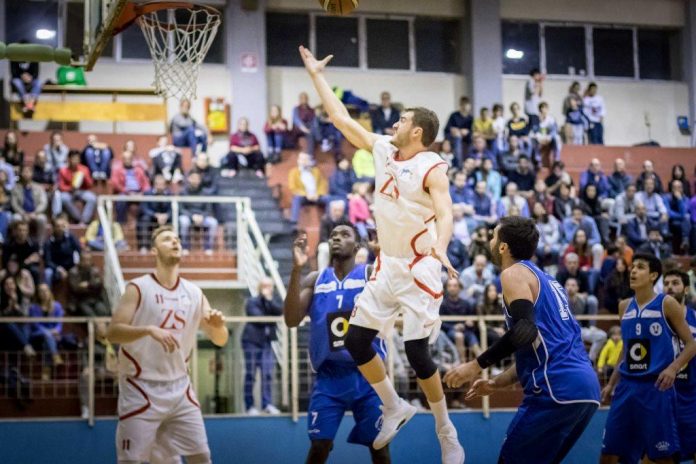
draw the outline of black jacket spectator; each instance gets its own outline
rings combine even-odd
[[[646,216],[642,219],[637,216],[627,223],[625,229],[625,233],[628,245],[635,250],[639,248],[643,243],[647,242],[649,231],[652,229],[660,227],[659,222],[655,219]]]
[[[11,78],[20,78],[23,73],[27,73],[31,75],[35,80],[39,74],[39,62],[24,62],[10,61],[11,73]]]
[[[630,175],[629,175],[624,172],[618,172],[614,171],[608,178],[609,190],[609,197],[614,198],[624,192],[628,186],[632,183],[632,179]]]
[[[642,171],[636,180],[636,186],[638,191],[645,191],[645,180],[649,177],[655,178],[655,191],[659,194],[663,193],[663,185],[661,180],[659,176],[654,172],[650,172]]]
[[[276,340],[276,332],[277,324],[273,323],[247,323],[244,328],[242,336],[242,342],[249,343],[259,346],[263,346],[272,341]],[[274,301],[268,300],[264,297],[260,295],[248,299],[245,306],[247,316],[278,316],[283,314],[282,306]]]
[[[560,197],[555,197],[553,205],[553,215],[562,222],[566,218],[571,216],[573,207],[582,203],[576,198],[570,197],[566,198]]]
[[[204,169],[199,168],[198,166],[194,166],[191,170],[191,172],[195,172],[201,174],[201,191],[203,195],[216,195],[218,191],[218,179],[219,173],[217,169],[213,167],[209,166]]]
[[[476,315],[476,308],[468,301],[459,297],[458,296],[454,299],[447,295],[445,295],[440,306],[440,316],[453,316]],[[445,333],[450,334],[455,325],[462,322],[442,322],[442,329]]]
[[[213,204],[208,202],[182,202],[180,205],[180,214],[182,215],[191,216],[195,214],[199,214],[205,216],[213,216]],[[194,189],[190,186],[187,186],[182,194],[184,196],[203,196],[204,194],[201,187]]]
[[[604,305],[612,314],[618,314],[618,305],[620,301],[633,295],[633,292],[630,287],[629,276],[629,271],[624,267],[623,273],[615,268],[610,273],[606,281],[605,288]]]
[[[383,92],[381,96],[381,102],[380,106],[371,112],[372,130],[378,134],[387,134],[391,132],[392,127],[400,118],[400,113],[391,103],[389,92]]]
[[[58,237],[51,235],[44,245],[44,255],[45,267],[55,270],[56,268],[61,267],[67,271],[74,267],[76,263],[76,253],[78,256],[81,252],[81,247],[77,238],[71,232],[65,232],[65,234]]]
[[[655,255],[658,259],[662,260],[672,257],[672,246],[662,241],[658,241],[648,240],[638,247],[636,251],[642,253],[646,253]]]
[[[469,265],[469,256],[466,247],[461,240],[454,238],[456,239],[451,240],[448,246],[447,251],[447,255],[452,265],[456,270],[460,272]]]
[[[163,175],[167,181],[176,183],[182,180],[182,158],[180,153],[176,150],[166,147],[163,149],[153,149],[150,155],[152,158],[152,177],[153,177],[159,174]],[[155,150],[159,150],[154,157],[153,154]]]
[[[579,293],[590,293],[589,276],[587,272],[579,268],[575,274],[571,274],[566,268],[560,268],[556,276],[556,280],[564,287],[566,282],[568,278],[574,278],[578,281],[579,289]]]
[[[338,164],[337,168],[329,179],[329,193],[331,196],[342,197],[346,198],[352,191],[353,184],[357,182],[358,180],[356,175],[347,159],[343,159]]]

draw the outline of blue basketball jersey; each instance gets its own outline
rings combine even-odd
[[[344,339],[348,329],[349,320],[357,298],[362,291],[368,280],[366,265],[358,265],[342,280],[338,280],[332,267],[325,268],[317,278],[314,289],[314,293],[309,311],[309,316],[311,320],[310,343],[310,358],[314,369],[318,370],[325,361],[348,363],[354,364],[354,361],[344,346]],[[374,339],[373,348],[383,359],[386,354],[386,347],[384,341],[378,337]]]
[[[638,306],[636,299],[632,298],[621,320],[621,329],[625,356],[620,368],[621,375],[634,378],[657,377],[674,360],[678,352],[678,346],[677,339],[666,319],[663,310],[664,294],[659,294],[642,308]]]
[[[538,337],[532,345],[519,349],[515,355],[517,375],[524,389],[525,395],[549,397],[557,403],[568,403],[582,401],[599,402],[600,390],[599,383],[581,339],[581,330],[570,309],[565,290],[554,278],[542,271],[532,262],[526,260],[519,262],[534,273],[539,283],[539,292],[534,305],[535,318],[538,329]],[[504,310],[508,327],[511,327],[512,319],[505,304]]]
[[[696,388],[696,356],[689,363],[681,369],[676,378],[675,387],[679,390],[683,388],[692,389]],[[686,311],[686,320],[693,338],[696,338],[696,309],[687,306]],[[684,347],[683,343],[679,339],[680,347],[680,351]]]

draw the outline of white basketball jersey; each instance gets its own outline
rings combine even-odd
[[[202,292],[200,288],[180,277],[173,288],[167,289],[158,282],[154,274],[149,274],[133,280],[128,284],[135,286],[140,296],[131,325],[140,327],[153,325],[169,331],[175,336],[180,348],[171,353],[167,353],[159,342],[148,335],[130,343],[122,344],[119,351],[119,374],[151,381],[172,381],[187,376],[187,363],[196,342],[197,332],[202,316]]]
[[[398,160],[398,149],[390,143],[390,137],[382,137],[374,144],[373,153],[376,173],[375,184],[375,205],[374,212],[381,251],[387,256],[407,258],[422,254],[429,254],[437,239],[434,223],[435,214],[432,199],[425,187],[427,176],[435,169],[447,170],[447,164],[438,154],[429,151],[421,152],[407,160]]]

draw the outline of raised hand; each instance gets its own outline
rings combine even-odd
[[[295,267],[300,268],[304,267],[308,260],[307,249],[307,237],[306,233],[300,233],[293,243],[293,263]]]
[[[328,63],[333,57],[333,55],[329,55],[321,60],[317,60],[314,56],[310,50],[301,45],[299,48],[300,55],[303,61],[306,68],[310,75],[314,75],[319,73],[323,71]]]
[[[223,327],[225,323],[225,318],[221,311],[215,309],[211,309],[205,317],[206,322],[212,327],[215,328]]]

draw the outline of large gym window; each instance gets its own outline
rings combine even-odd
[[[619,29],[595,27],[592,35],[593,39],[594,73],[597,76],[622,77],[634,77],[635,73],[634,64],[633,33],[633,29]]]
[[[266,52],[268,65],[285,66],[303,66],[302,62],[297,50],[298,44],[305,44],[309,43],[309,15],[303,14],[266,13]]]
[[[119,35],[121,43],[121,58],[126,59],[151,59],[151,56],[147,42],[139,26],[134,24],[123,30]]]
[[[571,75],[587,75],[587,66],[585,44],[585,27],[548,26],[544,28],[545,37],[546,63],[546,70],[548,74]]]
[[[24,41],[28,43],[46,45],[57,48],[59,42],[57,33],[59,20],[58,15],[58,1],[49,1],[35,2],[24,0],[5,0],[5,43],[16,43]]]
[[[415,26],[416,70],[455,73],[460,72],[460,22],[455,20],[447,20],[416,18]]]
[[[503,74],[528,74],[531,69],[540,68],[540,52],[539,25],[534,23],[525,23],[503,22],[501,27],[502,37]]]
[[[409,22],[405,20],[375,19],[367,19],[366,23],[367,27],[367,67],[373,69],[385,69],[410,70],[410,59]]]
[[[316,46],[316,56],[323,57],[330,54],[334,54],[331,64],[332,66],[353,67],[359,67],[359,53],[358,20],[356,17],[341,17],[317,16],[315,22]]]
[[[681,78],[681,68],[680,45],[681,39],[679,31],[673,30],[645,29],[640,28],[638,31],[638,44],[639,74],[641,79],[678,80]]]
[[[224,9],[217,5],[210,5],[216,8],[220,12],[222,20],[211,45],[203,61],[205,63],[224,63],[225,59],[225,49],[224,45],[225,41],[225,14]],[[191,13],[185,9],[178,9],[174,11],[177,24],[186,24],[190,19]]]

